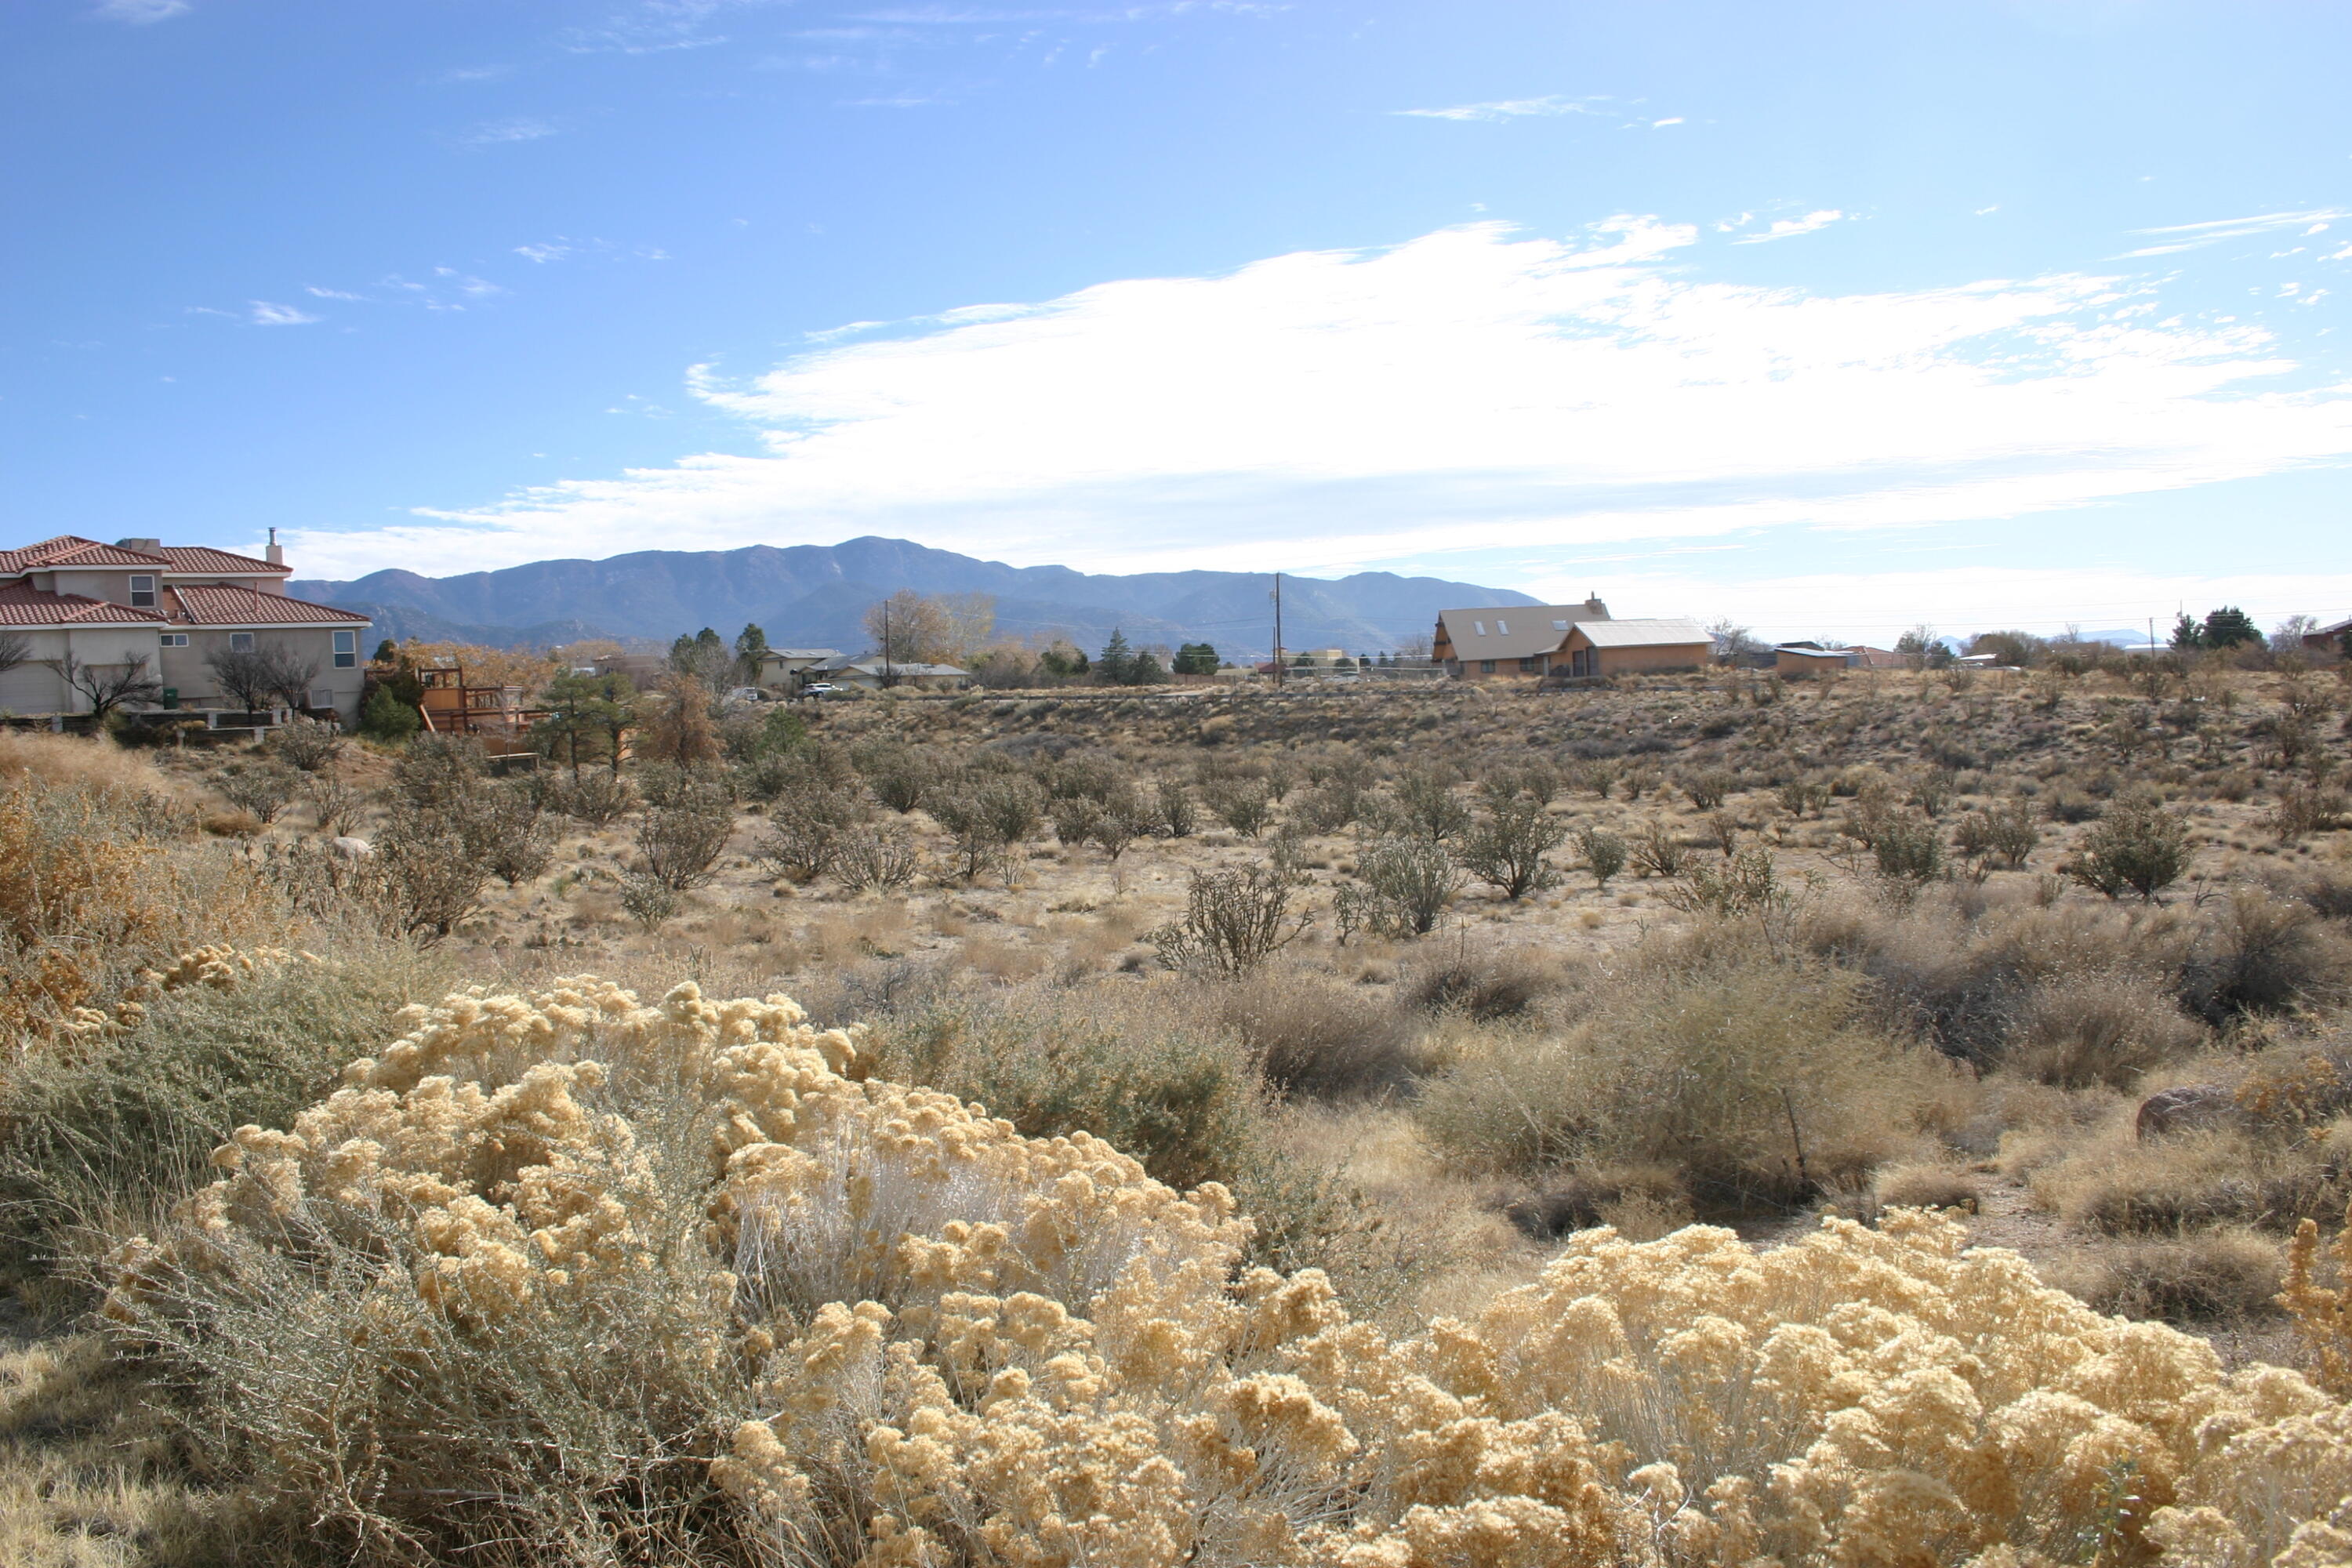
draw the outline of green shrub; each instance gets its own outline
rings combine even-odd
[[[0,1089],[0,1243],[19,1270],[116,1233],[149,1225],[188,1188],[214,1178],[209,1155],[240,1124],[282,1126],[333,1087],[341,1066],[398,1034],[394,1018],[403,1006],[444,994],[457,980],[453,963],[404,943],[355,938],[331,945],[323,963],[291,957],[249,967],[228,956],[211,978],[149,996],[136,1028],[87,1038],[75,1052],[20,1057]]]
[[[1332,906],[1343,940],[1356,930],[1367,930],[1384,937],[1403,938],[1428,934],[1461,887],[1461,873],[1441,841],[1427,837],[1390,837],[1366,846],[1357,857],[1357,882],[1340,889]]]
[[[402,700],[388,688],[380,686],[370,696],[363,707],[360,723],[360,732],[372,739],[393,743],[407,741],[423,729],[423,716],[414,704]]]
[[[2115,801],[2084,836],[2077,853],[2062,868],[2068,877],[2115,900],[2127,889],[2137,892],[2145,901],[2153,901],[2156,894],[2179,879],[2189,860],[2186,820],[2164,808],[2157,795],[2137,790]]]
[[[1545,857],[1567,837],[1567,825],[1551,816],[1542,804],[1528,796],[1507,800],[1487,811],[1464,838],[1456,853],[1462,868],[1513,901],[1549,887],[1559,879]]]

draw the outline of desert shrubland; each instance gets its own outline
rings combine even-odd
[[[0,1246],[27,1312],[56,1314],[23,1358],[0,1359],[0,1496],[40,1526],[32,1562],[2304,1563],[2342,1545],[2352,847],[2323,805],[2345,740],[2288,679],[2202,667],[2103,672],[2055,658],[2013,691],[1999,679],[1857,676],[1811,690],[1738,676],[1645,679],[1539,697],[1465,690],[886,698],[803,710],[677,715],[662,747],[553,768],[437,737],[414,746],[305,734],[272,747],[135,752],[57,736],[0,735],[7,1003],[28,1025],[0,1079]],[[266,773],[292,793],[265,815],[226,808],[235,780]],[[286,750],[339,742],[315,773]]]
[[[785,997],[716,1003],[682,985],[655,1005],[584,978],[533,994],[461,994],[407,1016],[408,1029],[282,1130],[245,1127],[214,1157],[222,1176],[115,1253],[106,1313],[117,1334],[178,1366],[200,1413],[186,1439],[361,1551],[428,1556],[472,1550],[787,1563],[1720,1563],[2126,1555],[2158,1545],[2181,1562],[2230,1562],[2332,1540],[2330,1474],[2352,1472],[2352,1435],[2329,1394],[2275,1367],[2226,1375],[2210,1347],[2167,1327],[2105,1318],[1921,1210],[1841,1222],[1768,1254],[1705,1226],[1636,1244],[1603,1228],[1575,1235],[1537,1279],[1475,1314],[1396,1336],[1354,1319],[1321,1274],[1244,1267],[1252,1224],[1219,1184],[1180,1193],[1090,1134],[1039,1139],[954,1098],[865,1075],[855,1035],[814,1029]]]

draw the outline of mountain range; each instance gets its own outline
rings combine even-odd
[[[1062,566],[1013,567],[898,540],[865,536],[835,545],[754,546],[719,552],[644,551],[597,561],[556,559],[437,579],[392,568],[351,581],[292,580],[290,595],[371,614],[378,635],[513,647],[553,645],[592,637],[660,643],[709,626],[730,639],[747,623],[761,626],[771,646],[864,649],[869,642],[861,622],[867,606],[902,588],[923,594],[982,594],[993,597],[998,633],[1014,637],[1063,635],[1091,650],[1118,629],[1136,646],[1208,641],[1227,657],[1264,656],[1273,646],[1269,574],[1215,571],[1120,574],[1085,574]],[[1283,578],[1284,645],[1290,648],[1338,647],[1353,653],[1391,650],[1429,635],[1439,609],[1537,604],[1525,594],[1430,578],[1367,572],[1338,579]]]

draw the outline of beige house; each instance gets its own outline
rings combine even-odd
[[[354,721],[359,711],[368,616],[289,597],[283,588],[290,572],[275,542],[261,560],[205,547],[165,546],[154,538],[130,538],[110,544],[64,535],[22,549],[0,550],[0,631],[21,657],[0,676],[0,710],[17,714],[75,714],[92,710],[89,685],[145,673],[162,690],[123,704],[131,709],[232,710],[243,705],[223,689],[208,660],[233,652],[276,653],[299,681],[299,706]]]
[[[1581,605],[1494,607],[1442,611],[1433,638],[1433,658],[1454,679],[1475,680],[1503,679],[1540,679],[1548,676],[1591,677],[1704,668],[1712,659],[1713,638],[1695,622],[1681,618],[1617,619],[1594,597]]]

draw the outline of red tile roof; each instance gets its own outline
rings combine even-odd
[[[369,626],[368,616],[242,586],[173,584],[167,589],[166,597],[177,605],[173,621],[201,626],[310,625]]]
[[[207,547],[184,547],[163,546],[160,552],[170,560],[171,569],[176,573],[235,574],[274,574],[290,575],[290,567]]]
[[[17,583],[0,585],[0,626],[136,626],[166,622],[166,617],[156,611],[134,608],[81,595],[48,593]]]
[[[18,574],[33,570],[90,566],[168,567],[172,564],[165,556],[68,535],[57,537],[23,549],[0,551],[0,574]]]

